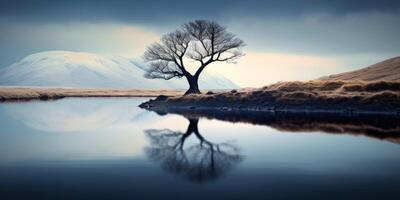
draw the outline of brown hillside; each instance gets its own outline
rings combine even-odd
[[[395,57],[375,64],[358,70],[337,74],[324,77],[317,80],[330,81],[344,80],[351,81],[359,80],[364,81],[400,81],[400,55],[399,57]]]

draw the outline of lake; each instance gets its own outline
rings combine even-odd
[[[355,119],[343,117],[333,120],[317,121],[300,117],[295,119],[278,116],[264,116],[232,118],[226,117],[200,117],[196,115],[159,114],[136,107],[148,98],[68,98],[55,101],[38,101],[0,104],[0,199],[268,199],[398,199],[400,182],[400,138],[399,125],[395,119],[381,120],[377,118],[362,123]]]

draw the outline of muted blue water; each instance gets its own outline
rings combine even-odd
[[[400,193],[397,189],[400,184],[400,145],[396,143],[364,136],[327,134],[322,132],[285,132],[266,126],[227,122],[200,118],[197,129],[201,135],[210,145],[199,140],[194,134],[190,134],[186,140],[182,149],[174,148],[188,128],[189,122],[187,118],[174,114],[160,116],[153,112],[149,112],[136,107],[146,98],[106,99],[93,98],[89,99],[72,98],[48,102],[33,102],[0,104],[0,199],[177,199],[307,199],[311,198],[334,199],[354,198],[383,199],[397,199]]]

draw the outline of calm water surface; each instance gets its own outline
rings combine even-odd
[[[0,103],[0,199],[176,199],[308,199],[312,198],[331,199],[397,199],[400,194],[400,145],[397,140],[379,139],[361,134],[330,134],[320,131],[295,131],[262,125],[254,125],[247,123],[238,123],[200,118],[188,118],[175,114],[160,115],[136,107],[146,98],[106,99],[90,99],[73,98],[48,102]]]

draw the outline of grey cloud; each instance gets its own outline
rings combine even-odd
[[[365,12],[340,17],[329,15],[314,15],[288,20],[283,19],[279,20],[274,19],[254,20],[250,18],[241,19],[234,22],[230,22],[229,27],[235,32],[239,33],[242,38],[254,49],[262,51],[314,54],[337,54],[360,53],[400,53],[400,37],[400,13]]]
[[[99,50],[93,45],[85,45],[84,41],[52,42],[45,41],[48,34],[32,36],[29,31],[8,30],[13,28],[12,24],[32,26],[47,24],[54,24],[58,25],[82,23],[94,24],[109,23],[138,25],[157,33],[162,34],[175,28],[186,21],[199,18],[216,20],[227,26],[229,30],[237,34],[247,42],[247,49],[254,51],[284,52],[288,53],[330,55],[367,54],[393,55],[399,53],[400,40],[398,36],[400,32],[400,1],[396,0],[318,0],[267,0],[263,1],[257,0],[238,1],[230,0],[198,1],[188,0],[184,1],[172,0],[133,1],[79,0],[60,1],[50,0],[0,0],[0,52],[0,67],[6,66],[31,53],[47,50],[70,50],[95,52]],[[56,38],[64,39],[60,32]]]
[[[120,21],[153,24],[163,24],[164,22],[179,21],[197,18],[205,18],[220,19],[233,16],[226,16],[225,13],[234,13],[239,17],[243,16],[272,17],[289,17],[305,15],[312,13],[327,13],[337,15],[343,15],[356,12],[378,11],[381,12],[395,12],[399,10],[400,6],[400,2],[395,0],[354,0],[350,1],[346,0],[323,0],[319,1],[311,0],[267,0],[263,1],[257,0],[238,1],[230,0],[205,0],[201,1],[187,0],[154,0],[148,1],[108,0],[71,0],[65,1],[43,0],[0,0],[0,16],[8,18],[14,18],[22,20],[53,21],[59,22],[76,20],[81,21],[85,20],[89,21],[116,20]]]

